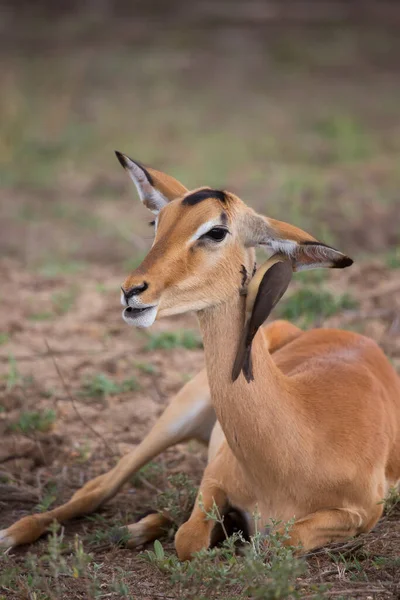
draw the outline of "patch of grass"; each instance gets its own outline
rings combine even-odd
[[[113,545],[122,546],[128,541],[129,537],[129,531],[124,527],[116,525],[110,527],[104,523],[102,525],[103,528],[95,531],[87,536],[86,538],[89,544],[95,547],[102,546],[103,544],[108,545]]]
[[[372,561],[372,563],[375,568],[379,570],[385,568],[383,569],[392,568],[400,568],[400,557],[375,556]]]
[[[78,445],[73,453],[73,456],[76,457],[76,461],[80,463],[82,463],[86,462],[89,458],[91,451],[91,445],[89,440],[86,440],[86,441]]]
[[[51,320],[57,316],[63,316],[72,309],[78,294],[78,289],[75,285],[68,289],[54,293],[51,298],[52,302],[52,311],[44,311],[31,313],[29,316],[29,320],[40,321]]]
[[[368,577],[365,571],[365,565],[366,561],[369,557],[368,551],[362,546],[356,544],[353,548],[349,547],[346,551],[340,551],[330,550],[328,546],[326,550],[327,554],[335,565],[336,565],[341,578],[348,577],[350,581],[368,581]]]
[[[142,479],[144,479],[152,483],[156,482],[163,472],[163,468],[161,464],[153,461],[151,461],[143,466],[139,471],[135,473],[131,479],[132,483],[135,487],[143,487]]]
[[[395,487],[391,487],[388,492],[387,495],[383,501],[385,510],[385,514],[388,516],[392,514],[396,510],[400,510],[400,490]]]
[[[144,350],[150,351],[159,349],[168,350],[181,347],[191,350],[201,348],[203,347],[202,341],[200,336],[197,332],[190,330],[180,330],[176,331],[167,331],[153,334],[149,333],[148,340]]]
[[[44,312],[31,313],[28,318],[31,320],[36,321],[42,321],[49,320],[53,318],[54,318],[54,314],[52,312],[48,311],[42,311]]]
[[[400,268],[400,247],[397,247],[389,252],[386,256],[386,264],[389,268],[394,269]]]
[[[99,373],[87,378],[84,382],[80,393],[82,396],[104,398],[126,392],[140,390],[140,386],[137,380],[133,377],[126,379],[121,382],[115,382],[103,373]]]
[[[78,288],[74,286],[69,289],[64,291],[57,292],[52,295],[52,301],[55,313],[58,315],[63,315],[67,313],[73,306],[75,302],[78,292]]]
[[[126,581],[127,574],[122,568],[118,567],[117,570],[119,574],[118,575],[114,575],[111,584],[111,590],[116,593],[118,598],[126,598],[129,600],[135,600],[134,596],[132,596],[129,589],[129,585]]]
[[[157,369],[153,364],[146,362],[136,362],[135,361],[134,366],[142,372],[149,375],[155,374],[157,373]]]
[[[9,366],[8,371],[5,377],[6,385],[6,391],[9,392],[13,390],[16,387],[20,386],[23,382],[23,378],[20,373],[18,369],[17,363],[15,357],[11,354],[9,354],[8,362]]]
[[[357,302],[350,296],[346,294],[336,296],[327,290],[317,289],[310,287],[302,287],[296,291],[277,308],[280,316],[291,321],[301,320],[302,324],[308,326],[313,323],[316,319],[321,318],[325,319],[343,310],[357,308]]]
[[[111,292],[119,294],[118,293],[119,288],[113,287],[115,286],[108,285],[102,282],[96,282],[95,287],[96,291],[100,294],[106,294]]]
[[[87,267],[87,264],[81,261],[75,261],[71,260],[67,261],[57,260],[49,260],[41,265],[37,270],[39,274],[49,278],[61,276],[66,275],[70,275],[84,271]]]
[[[75,580],[80,580],[85,598],[99,598],[103,595],[100,585],[100,565],[96,563],[91,555],[85,552],[82,541],[76,536],[72,545],[65,543],[63,529],[55,522],[50,528],[51,534],[48,539],[47,547],[41,555],[28,554],[22,561],[15,561],[13,557],[5,555],[1,556],[0,590],[15,593],[12,597],[28,597],[37,600],[53,600],[57,598],[71,597],[72,590],[71,586]]]
[[[373,155],[376,149],[373,140],[359,121],[354,116],[343,114],[332,114],[318,121],[315,125],[315,130],[322,138],[326,140],[329,146],[329,152],[333,160],[344,162],[355,160],[361,160],[369,157]]]
[[[314,269],[306,271],[301,271],[295,274],[295,279],[301,282],[302,285],[316,284],[320,284],[324,282],[329,279],[329,273],[327,269],[321,269]]]
[[[29,434],[36,431],[43,432],[49,431],[53,425],[56,419],[56,412],[52,409],[47,409],[42,411],[27,411],[21,412],[17,422],[10,425],[11,430],[25,434]]]
[[[176,529],[189,518],[192,509],[197,495],[197,487],[189,477],[183,473],[178,473],[168,477],[168,488],[156,497],[156,504],[157,510],[168,516]]]
[[[8,343],[10,340],[10,335],[4,332],[0,332],[0,345],[4,345]]]
[[[57,497],[57,484],[54,480],[47,483],[44,489],[44,492],[40,501],[34,509],[39,512],[44,512],[48,511],[52,504],[56,501]]]
[[[34,380],[33,376],[29,375],[24,376],[20,372],[18,368],[17,362],[13,354],[9,352],[8,359],[8,370],[6,374],[1,375],[1,379],[5,382],[5,387],[7,392],[10,392],[17,388],[27,387],[33,384]]]
[[[266,537],[257,531],[250,541],[245,541],[239,532],[224,541],[221,546],[196,553],[191,561],[180,562],[175,555],[167,554],[159,540],[154,543],[154,550],[142,554],[142,558],[169,576],[171,583],[178,589],[178,597],[189,599],[206,600],[217,598],[227,598],[238,600],[249,598],[268,600],[288,598],[292,599],[301,598],[301,589],[296,586],[296,579],[306,571],[306,563],[294,556],[294,549],[284,544],[289,538],[290,523],[283,528],[283,532],[278,531],[278,524],[274,522],[272,532]],[[311,597],[315,599],[323,597],[323,586],[316,586]],[[216,522],[224,523],[218,512],[205,515]],[[240,543],[240,554],[236,551]]]

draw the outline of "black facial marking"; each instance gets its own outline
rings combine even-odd
[[[126,157],[132,162],[140,168],[144,173],[150,185],[154,185],[154,183],[153,179],[150,174],[147,170],[143,165],[136,161],[135,161],[129,157]],[[118,151],[115,151],[118,160],[124,169],[125,169],[129,168],[124,155]]]
[[[225,204],[227,200],[226,195],[223,191],[208,189],[202,189],[191,194],[185,197],[183,201],[182,200],[182,205],[188,206],[192,206],[197,204],[207,199],[214,198]]]
[[[257,270],[257,265],[255,261],[253,268],[252,275],[253,278]]]
[[[241,286],[242,286],[243,288],[247,281],[248,275],[246,267],[243,265],[241,265],[241,270],[240,272],[242,276]]]
[[[220,216],[221,222],[224,225],[226,225],[228,220],[226,213],[222,211]]]

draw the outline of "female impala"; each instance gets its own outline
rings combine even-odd
[[[193,437],[209,443],[209,462],[200,485],[203,507],[196,501],[191,517],[175,534],[178,557],[185,559],[210,544],[212,524],[203,513],[215,502],[222,512],[231,505],[248,517],[257,509],[264,525],[272,518],[285,521],[295,517],[290,542],[307,550],[369,530],[382,515],[382,500],[389,488],[400,480],[400,379],[375,342],[353,332],[328,329],[302,331],[288,323],[279,321],[254,333],[289,284],[288,261],[294,270],[318,267],[347,267],[352,260],[318,241],[294,226],[258,215],[233,194],[204,188],[189,192],[173,178],[152,169],[146,169],[120,153],[116,155],[133,180],[143,203],[156,215],[154,244],[142,264],[126,279],[122,287],[123,318],[129,324],[148,328],[157,318],[196,310],[204,341],[206,368],[179,392],[144,441],[109,472],[87,483],[68,503],[49,512],[26,517],[0,533],[1,544],[9,546],[35,541],[54,519],[61,521],[93,511],[113,496],[135,471],[167,447]],[[164,522],[160,515],[150,515],[130,527],[132,547],[157,537]],[[243,291],[254,269],[254,246],[265,245],[277,253],[249,283],[247,301]]]

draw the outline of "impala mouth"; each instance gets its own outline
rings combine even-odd
[[[134,307],[129,306],[125,308],[122,313],[123,320],[128,324],[141,328],[145,328],[150,326],[154,323],[157,313],[158,308],[157,305],[148,305],[150,306]]]
[[[150,306],[139,308],[134,308],[130,306],[123,310],[123,315],[128,318],[133,318],[138,315],[154,308],[154,306]]]

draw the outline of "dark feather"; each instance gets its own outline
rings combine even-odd
[[[262,279],[255,299],[251,315],[245,326],[236,357],[232,372],[232,380],[235,381],[242,370],[247,382],[254,380],[251,356],[251,348],[253,340],[258,330],[266,320],[274,307],[279,301],[285,292],[291,280],[293,272],[292,265],[288,259],[284,261],[275,263],[272,267],[267,270]]]

